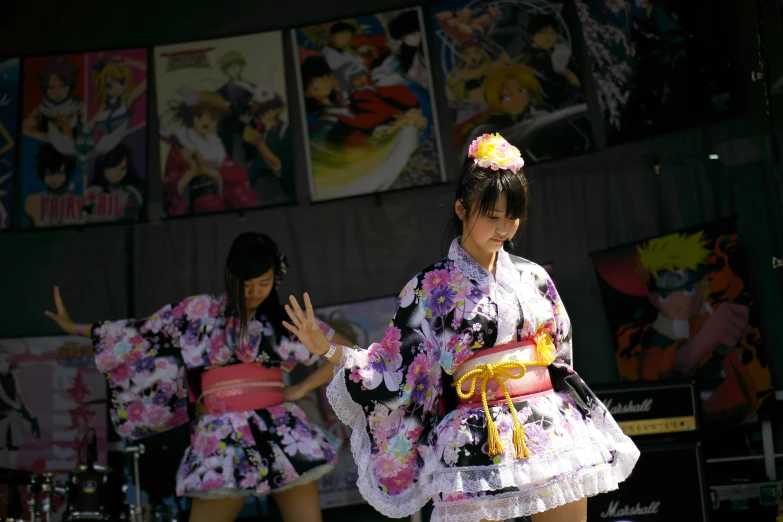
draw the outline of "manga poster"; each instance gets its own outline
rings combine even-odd
[[[15,168],[15,138],[17,126],[20,62],[19,58],[0,59],[0,231],[10,229],[12,222],[12,206],[14,194],[13,187]]]
[[[47,337],[0,340],[0,467],[43,473],[52,473],[56,483],[65,482],[68,472],[84,462],[85,454],[82,445],[85,436],[90,429],[95,430],[98,449],[98,464],[106,466],[107,446],[106,381],[94,366],[92,346],[89,340],[75,337]],[[30,519],[27,509],[25,487],[8,487],[2,494],[7,517],[25,511],[24,516],[14,517]],[[52,520],[58,520],[62,514],[63,500],[55,496],[58,513]]]
[[[297,403],[306,413],[308,418],[323,428],[338,449],[339,460],[334,470],[319,480],[319,491],[322,509],[365,503],[356,486],[358,478],[358,469],[351,453],[349,428],[341,423],[332,409],[326,396],[326,387],[312,392]],[[379,342],[383,337],[396,308],[396,296],[320,308],[315,311],[318,318],[329,325],[355,345],[366,348],[374,342]],[[292,381],[299,382],[315,369],[299,366],[291,374]]]
[[[716,4],[701,2],[686,2],[670,0],[575,0],[596,83],[598,98],[604,117],[608,141],[612,144],[727,117],[738,105],[736,64],[731,63],[731,50],[725,34],[731,30],[732,22]]]
[[[411,8],[316,25],[293,30],[300,99],[307,136],[308,171],[312,200],[320,201],[445,182],[433,95],[431,74],[421,9]]]
[[[472,140],[483,134],[498,132],[521,150],[526,162],[534,163],[587,152],[594,148],[583,88],[583,72],[574,58],[574,41],[577,31],[566,19],[563,2],[542,0],[509,0],[489,3],[481,0],[448,0],[431,6],[437,51],[437,62],[446,80],[446,94],[456,143],[464,158]]]
[[[748,273],[736,230],[736,220],[732,218],[592,254],[610,326],[615,333],[617,366],[622,379],[632,381],[654,381],[679,378],[695,379],[701,398],[703,422],[715,426],[754,422],[758,417],[757,413],[772,392],[771,375],[759,327],[759,320],[748,284]]]
[[[24,60],[22,101],[23,105],[21,172],[21,189],[23,197],[22,228],[37,228],[139,220],[143,217],[147,194],[146,164],[147,76],[147,52],[144,48],[113,51],[28,58]]]
[[[164,211],[169,217],[243,210],[267,206],[295,203],[295,196],[292,149],[286,95],[281,31],[158,47],[154,48],[156,89],[158,103],[160,150]]]

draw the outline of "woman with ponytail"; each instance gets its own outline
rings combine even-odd
[[[164,307],[146,319],[77,324],[71,320],[55,287],[56,313],[46,312],[68,334],[93,338],[97,368],[107,376],[111,390],[111,418],[120,436],[136,440],[192,422],[191,446],[184,453],[176,479],[177,495],[192,497],[190,522],[231,522],[237,517],[247,497],[273,494],[285,521],[321,522],[321,515],[316,480],[334,467],[337,452],[322,431],[307,419],[304,412],[293,402],[331,379],[334,366],[325,364],[297,386],[284,387],[282,372],[291,370],[298,364],[313,365],[318,359],[282,326],[283,310],[276,290],[287,270],[286,259],[267,235],[246,232],[235,238],[225,265],[225,293],[220,295],[197,295]],[[319,323],[326,338],[342,339],[327,326]]]

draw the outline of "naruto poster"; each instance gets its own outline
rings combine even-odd
[[[540,0],[510,0],[493,4],[472,0],[448,0],[431,6],[437,53],[435,65],[441,69],[446,80],[446,91],[452,128],[458,148],[464,157],[471,142],[482,134],[498,132],[519,148],[527,163],[536,163],[589,152],[594,148],[586,98],[583,90],[585,67],[577,63],[575,56],[575,41],[578,34],[578,20],[575,15],[569,16],[564,2]]]
[[[617,366],[622,379],[630,381],[652,381],[689,378],[695,379],[702,402],[702,413],[705,424],[739,424],[758,420],[757,411],[769,400],[772,390],[771,376],[752,291],[748,286],[748,273],[736,229],[736,219],[732,218],[592,254],[598,276],[608,320],[615,336]]]
[[[147,198],[146,164],[147,78],[147,52],[144,48],[104,52],[28,58],[24,59],[23,80],[23,111],[21,155],[22,228],[40,228],[124,221],[137,221],[142,219]]]
[[[305,27],[293,30],[300,99],[303,109],[303,125],[307,130],[308,171],[312,200],[321,201],[445,182],[432,86],[431,72],[421,8],[410,8]]]
[[[267,206],[295,203],[293,160],[281,35],[280,31],[163,46],[154,48],[157,98],[164,213],[169,217],[247,210]]]

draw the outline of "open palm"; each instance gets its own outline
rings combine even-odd
[[[62,301],[58,286],[54,286],[54,299],[56,307],[56,313],[49,311],[44,311],[45,315],[56,322],[64,332],[72,335],[76,334],[77,326],[70,317]]]
[[[329,349],[330,344],[314,314],[309,296],[306,292],[303,297],[305,306],[305,310],[302,309],[294,296],[289,297],[290,305],[285,305],[285,309],[293,324],[283,321],[284,327],[291,331],[308,350],[317,355],[324,355]]]

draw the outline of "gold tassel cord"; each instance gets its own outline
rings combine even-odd
[[[486,395],[486,389],[488,381],[494,378],[498,383],[511,412],[514,427],[513,432],[513,443],[517,459],[522,459],[531,455],[525,444],[523,428],[520,424],[512,401],[505,384],[505,379],[519,379],[525,376],[527,372],[527,367],[538,366],[548,366],[548,361],[532,361],[528,362],[514,361],[507,361],[496,364],[483,364],[467,372],[451,385],[456,388],[457,394],[462,400],[468,400],[475,394],[476,382],[481,378],[481,399],[488,427],[488,453],[491,457],[503,453],[503,448],[498,429],[491,416]],[[470,387],[468,393],[462,392],[462,384],[470,378]],[[513,370],[519,370],[518,373],[512,373]]]

